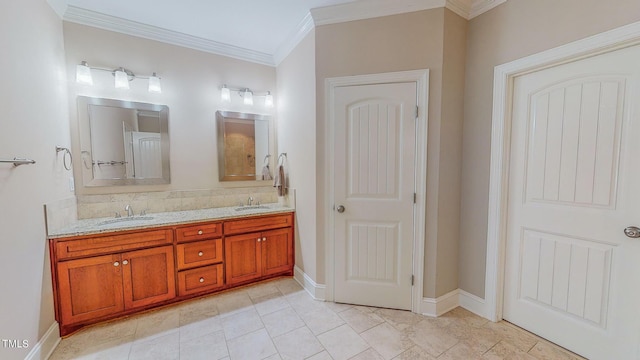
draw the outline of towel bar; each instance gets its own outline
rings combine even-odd
[[[13,163],[13,165],[17,167],[17,166],[29,164],[35,164],[36,162],[35,160],[20,158],[15,158],[11,160],[5,159],[0,159],[0,163]]]

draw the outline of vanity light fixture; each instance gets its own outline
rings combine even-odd
[[[76,68],[76,81],[79,83],[87,85],[93,85],[93,82],[91,73],[91,69],[88,65],[86,61],[82,61],[80,65],[79,63]]]
[[[79,65],[76,66],[76,79],[77,83],[88,85],[93,85],[92,70],[108,72],[114,76],[114,86],[118,89],[129,89],[130,87],[129,83],[135,79],[148,79],[148,91],[152,93],[161,93],[161,86],[160,79],[155,72],[150,76],[143,76],[134,74],[132,71],[123,67],[119,67],[115,69],[102,68],[89,66],[86,61],[82,61]]]
[[[230,89],[225,85],[223,85],[221,91],[221,100],[224,102],[231,102],[231,100]]]
[[[161,93],[161,87],[160,78],[156,76],[158,75],[154,72],[150,78],[149,76],[148,85],[148,91],[152,93]]]
[[[129,83],[129,77],[127,73],[124,68],[118,68],[120,69],[114,71],[114,78],[115,76],[114,84],[116,89],[128,89],[130,88]]]
[[[239,96],[243,98],[244,105],[252,106],[254,103],[254,97],[265,97],[264,105],[270,108],[274,106],[274,101],[273,96],[269,90],[263,93],[257,93],[253,92],[250,88],[230,88],[226,84],[221,86],[221,102],[231,102],[231,91],[236,92]]]
[[[252,106],[253,104],[253,94],[250,89],[246,88],[242,93],[243,93],[243,101],[245,105],[249,105]]]
[[[274,106],[273,97],[270,92],[269,90],[265,96],[265,106],[270,108]]]

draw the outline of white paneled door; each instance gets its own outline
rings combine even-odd
[[[134,177],[143,179],[148,178],[162,178],[162,172],[161,138],[159,133],[141,132],[133,132],[132,135],[133,143]]]
[[[636,46],[545,69],[515,78],[514,87],[510,161],[504,311],[503,318],[590,359],[639,359],[640,333],[640,238],[636,238],[633,227],[640,227],[640,49]]]
[[[417,90],[415,82],[337,87],[335,93],[334,161],[335,247],[335,301],[347,303],[411,310],[412,306],[412,283],[411,276],[413,263],[415,170],[416,148],[416,112]]]

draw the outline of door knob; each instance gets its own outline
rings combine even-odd
[[[625,235],[630,238],[640,238],[640,228],[639,228],[635,226],[631,226],[624,229],[624,231]]]
[[[338,205],[336,209],[339,213],[343,213],[345,211],[345,207],[342,205]]]

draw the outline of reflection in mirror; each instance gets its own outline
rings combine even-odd
[[[98,98],[78,97],[80,140],[84,186],[102,186],[170,183],[168,121],[168,106]]]
[[[269,126],[270,116],[223,111],[216,112],[218,139],[217,143],[218,149],[219,181],[262,180],[270,180],[269,155]]]

